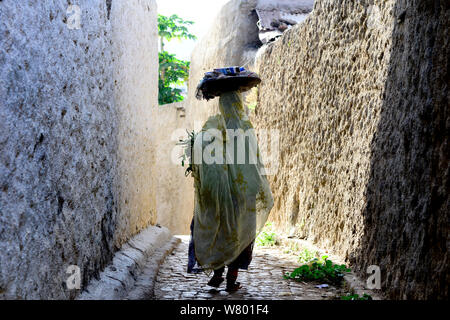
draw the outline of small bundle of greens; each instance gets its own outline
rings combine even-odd
[[[188,135],[187,139],[183,140],[182,141],[181,139],[177,145],[182,145],[184,148],[184,152],[182,156],[180,157],[182,161],[181,162],[182,166],[184,167],[187,162],[188,166],[185,172],[186,177],[193,172],[193,151],[195,139],[197,135],[194,131],[190,132],[186,130],[186,131]]]

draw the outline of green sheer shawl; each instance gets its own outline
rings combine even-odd
[[[214,270],[231,263],[256,237],[264,226],[273,205],[273,199],[269,184],[264,173],[264,167],[253,127],[244,111],[241,94],[237,92],[226,92],[219,97],[220,113],[209,118],[195,138],[192,163],[195,191],[194,226],[193,238],[195,247],[195,257],[204,270]],[[217,160],[211,164],[211,159],[204,154],[213,156]]]

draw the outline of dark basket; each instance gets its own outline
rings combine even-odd
[[[258,85],[262,81],[256,73],[246,71],[233,75],[225,75],[217,73],[218,72],[211,73],[207,73],[200,83],[197,88],[196,95],[197,99],[204,99],[208,100],[220,96],[222,93],[232,91],[245,92]],[[212,74],[215,76],[210,76]]]

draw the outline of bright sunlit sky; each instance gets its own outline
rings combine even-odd
[[[191,53],[195,46],[196,42],[201,39],[206,33],[220,9],[228,0],[157,0],[158,13],[162,15],[169,16],[173,14],[176,14],[184,20],[188,20],[196,22],[189,29],[191,33],[198,37],[197,41],[186,40],[181,41],[174,39],[169,42],[165,43],[165,50],[171,53],[175,53],[178,58],[184,60],[190,60]]]

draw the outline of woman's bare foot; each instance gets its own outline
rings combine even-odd
[[[238,290],[242,287],[240,283],[241,282],[236,282],[232,283],[227,283],[227,285],[225,291],[230,292],[234,292]]]
[[[213,287],[218,288],[220,285],[224,280],[224,278],[222,277],[217,276],[213,276],[208,283],[209,286]]]

